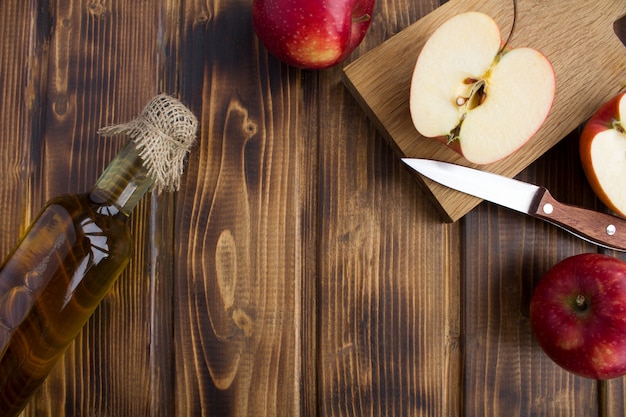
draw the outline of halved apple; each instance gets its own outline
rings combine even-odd
[[[617,95],[600,107],[586,123],[581,133],[580,142],[580,153],[582,165],[589,183],[597,196],[605,205],[619,215],[626,218],[626,188],[624,184],[626,177],[626,91]]]
[[[426,137],[437,138],[465,157],[468,161],[478,164],[487,164],[501,159],[511,154],[527,142],[541,126],[549,114],[555,95],[555,75],[551,64],[543,54],[531,48],[504,49],[499,27],[491,17],[479,12],[468,12],[454,16],[439,27],[426,42],[417,60],[412,79],[410,93],[410,109],[413,122],[419,133]]]

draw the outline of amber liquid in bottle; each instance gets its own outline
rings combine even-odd
[[[132,247],[127,218],[140,199],[153,184],[133,143],[129,142],[107,168],[91,191],[85,194],[62,196],[49,201],[0,269],[0,414],[7,417],[19,414],[79,332],[129,261]]]

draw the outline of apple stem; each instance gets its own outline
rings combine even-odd
[[[352,23],[360,23],[368,21],[372,18],[371,17],[369,14],[364,14],[364,15],[356,17],[352,19]]]
[[[612,125],[613,129],[614,129],[621,133],[626,133],[626,131],[624,127],[622,125],[619,120],[615,119],[612,120]]]
[[[587,307],[587,302],[585,296],[581,294],[578,294],[575,301],[577,309],[582,312],[586,310],[588,306]]]
[[[508,45],[511,38],[514,32],[517,20],[517,0],[513,0],[513,20],[512,25],[510,31],[506,40],[500,49],[498,55],[502,54],[505,50]]]

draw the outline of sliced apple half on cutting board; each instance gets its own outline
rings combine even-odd
[[[410,92],[410,110],[413,123],[418,132],[424,136],[438,139],[475,164],[487,164],[503,159],[520,148],[531,139],[546,119],[554,101],[556,80],[552,65],[542,53],[534,49],[525,47],[509,49],[502,40],[500,29],[492,17],[480,12],[466,12],[454,16],[442,24],[426,42],[417,59],[412,78]]]

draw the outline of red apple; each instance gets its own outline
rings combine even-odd
[[[532,48],[504,48],[500,30],[496,22],[489,16],[479,12],[468,12],[453,16],[434,31],[423,47],[417,59],[411,82],[410,97],[410,111],[413,122],[418,132],[425,137],[438,139],[465,157],[468,161],[478,164],[488,164],[502,159],[516,151],[531,139],[547,117],[554,101],[556,81],[552,65],[543,54]]]
[[[271,54],[289,65],[307,69],[324,69],[344,61],[361,42],[370,26],[375,0],[253,0],[252,15],[254,29],[259,39]]]
[[[549,357],[564,369],[581,376],[596,379],[608,379],[626,375],[626,262],[606,255],[589,253],[572,256],[563,260],[551,268],[542,278],[533,292],[530,307],[530,320],[532,329],[539,344]]]
[[[580,154],[582,165],[590,185],[600,200],[609,208],[622,217],[626,217],[626,189],[623,184],[626,177],[626,91],[614,97],[598,109],[586,123],[580,136]]]

